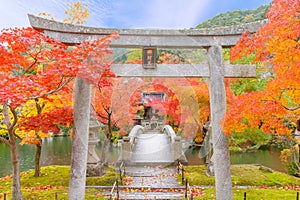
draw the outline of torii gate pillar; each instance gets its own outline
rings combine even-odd
[[[222,48],[221,46],[211,46],[208,50],[208,57],[210,76],[209,82],[210,98],[211,121],[212,133],[212,140],[214,153],[212,158],[218,158],[213,160],[214,169],[215,176],[219,178],[215,181],[216,188],[216,199],[231,199],[232,195],[231,182],[230,159],[228,139],[225,135],[221,128],[220,122],[224,117],[226,110],[226,95],[224,81],[224,71],[223,67]]]

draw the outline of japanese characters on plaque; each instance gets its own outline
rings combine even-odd
[[[156,58],[157,48],[153,47],[144,47],[143,50],[142,58],[143,62],[143,67],[147,69],[152,69],[156,68]]]

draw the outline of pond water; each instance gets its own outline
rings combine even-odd
[[[52,138],[48,138],[44,139],[43,144],[41,159],[41,166],[54,165],[69,165],[71,158],[71,139],[68,137],[56,137]],[[276,170],[280,171],[285,172],[285,168],[283,164],[279,158],[280,151],[275,149],[268,150],[260,150],[255,152],[243,153],[231,153],[231,164],[261,164]],[[20,158],[20,165],[21,171],[23,171],[34,168],[35,147],[28,145],[19,146]],[[11,173],[11,167],[10,152],[8,146],[0,142],[0,177],[4,176]],[[185,152],[189,165],[200,165],[204,163],[200,155],[198,150],[191,151],[189,150]],[[118,159],[120,148],[116,147],[111,147],[109,160],[110,164],[114,164]],[[96,147],[96,151],[98,155],[101,155],[101,142]]]

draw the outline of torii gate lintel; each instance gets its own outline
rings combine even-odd
[[[31,26],[38,30],[42,30],[47,35],[57,39],[66,44],[79,44],[86,40],[94,40],[108,35],[113,32],[117,32],[120,36],[118,40],[113,40],[109,47],[116,48],[141,48],[149,46],[153,46],[163,48],[184,48],[188,49],[195,48],[204,48],[208,49],[212,46],[230,47],[235,45],[240,38],[242,33],[245,31],[252,33],[256,32],[260,26],[264,25],[267,21],[261,21],[226,27],[199,29],[166,30],[164,29],[125,29],[103,28],[98,28],[74,25],[53,21],[32,15],[28,15]],[[169,65],[157,65],[156,69],[145,69],[140,65],[117,65],[115,64],[111,66],[112,71],[119,77],[205,77],[209,77],[209,66],[207,62],[206,64]],[[256,73],[255,66],[251,65],[230,65],[228,62],[221,65],[224,77],[255,77]]]

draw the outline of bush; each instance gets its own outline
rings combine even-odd
[[[273,135],[264,133],[261,130],[257,129],[252,129],[248,128],[245,132],[237,133],[238,132],[233,133],[231,137],[230,138],[230,150],[246,150],[257,149],[261,146],[265,146],[266,145],[271,141]]]

